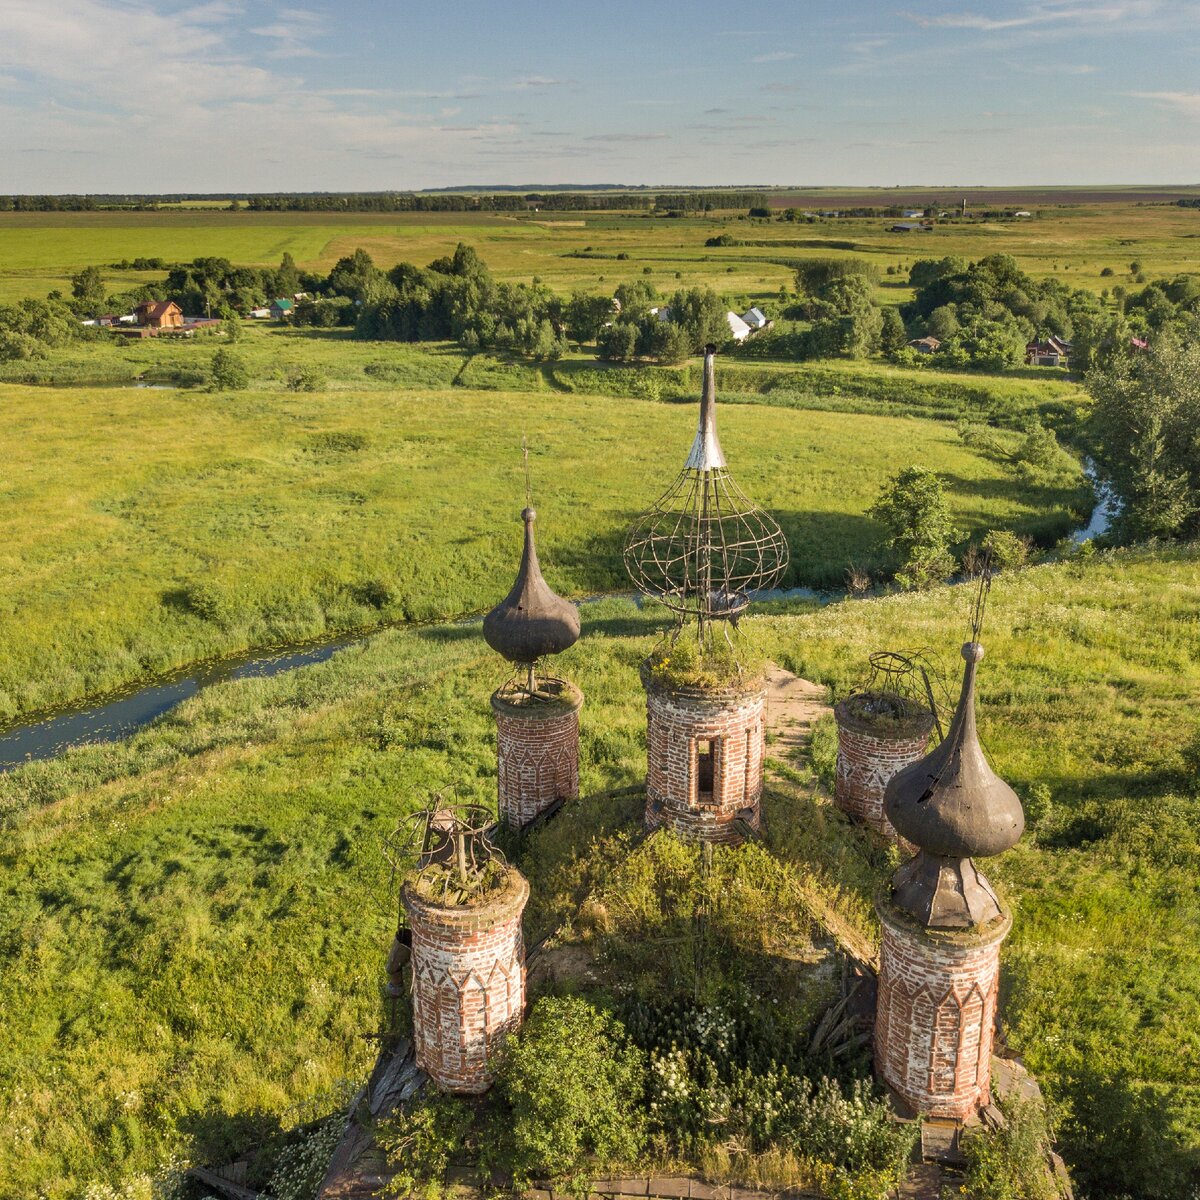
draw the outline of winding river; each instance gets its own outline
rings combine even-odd
[[[123,739],[211,684],[244,678],[268,677],[325,661],[342,648],[365,641],[380,630],[347,634],[266,652],[255,652],[191,666],[109,696],[102,703],[88,702],[65,708],[46,718],[11,725],[0,734],[0,774],[29,762],[53,758],[74,745]],[[1105,534],[1120,505],[1110,486],[1097,480],[1089,462],[1087,469],[1097,491],[1097,502],[1088,523],[1071,535],[1076,544]],[[828,600],[837,593],[820,593],[802,587],[791,589],[776,589],[754,596],[761,601],[803,598]],[[582,607],[605,598],[598,596],[580,601]]]

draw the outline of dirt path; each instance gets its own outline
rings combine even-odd
[[[826,687],[801,678],[772,663],[767,669],[767,725],[769,732],[776,736],[770,751],[773,756],[790,762],[797,766],[802,765],[807,756],[813,726],[820,717],[831,710]]]

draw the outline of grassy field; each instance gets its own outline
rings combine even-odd
[[[1150,278],[1200,269],[1200,210],[1141,201],[1134,194],[1089,202],[1080,193],[1037,206],[1033,219],[939,224],[932,233],[890,233],[888,218],[838,218],[809,224],[754,220],[731,214],[666,219],[639,213],[487,214],[330,214],[179,211],[150,213],[0,213],[0,302],[68,286],[70,275],[87,265],[106,265],[143,256],[182,262],[201,255],[218,255],[246,265],[275,265],[289,251],[301,268],[325,270],[361,245],[385,268],[403,260],[423,264],[450,252],[460,239],[474,244],[498,278],[529,281],[535,276],[563,292],[577,286],[600,292],[643,270],[660,289],[706,284],[753,299],[769,299],[792,280],[795,260],[849,254],[904,273],[885,282],[880,299],[895,303],[907,299],[907,266],[919,257],[1008,253],[1035,277],[1059,275],[1071,285],[1097,290],[1130,280],[1129,263],[1137,260]],[[106,270],[106,284],[114,291],[155,277],[138,272]],[[747,244],[709,249],[706,239],[725,233]],[[824,207],[830,202],[817,197],[807,207]],[[872,203],[895,203],[882,193]],[[1106,266],[1115,273],[1111,278],[1099,275]]]
[[[225,396],[202,391],[0,386],[6,417],[0,440],[0,610],[11,614],[0,637],[0,717],[37,710],[209,656],[402,620],[427,620],[482,610],[504,594],[516,567],[523,494],[520,441],[528,437],[543,556],[553,584],[567,596],[628,587],[619,556],[622,531],[671,481],[691,445],[696,407],[560,392],[542,371],[485,358],[301,339],[299,347],[332,345],[359,363],[356,385],[316,394],[261,389]],[[840,586],[847,565],[876,563],[882,529],[864,515],[887,475],[914,461],[943,473],[954,516],[965,534],[1001,527],[1032,533],[1051,543],[1079,521],[1070,509],[1087,503],[1075,485],[1029,489],[992,461],[963,446],[949,422],[848,412],[790,411],[782,392],[773,404],[728,405],[722,417],[722,439],[741,484],[780,519],[793,549],[787,584]],[[394,379],[363,376],[362,362],[390,363]],[[266,336],[256,361],[265,365],[285,338]],[[212,351],[181,347],[207,360]]]
[[[271,680],[247,680],[215,687],[125,744],[84,748],[0,779],[6,842],[0,854],[0,1097],[0,1194],[71,1198],[95,1182],[131,1189],[179,1156],[214,1162],[333,1107],[343,1080],[360,1078],[374,1051],[360,1035],[377,1028],[379,976],[394,913],[380,843],[399,817],[452,783],[464,797],[493,803],[495,761],[487,694],[506,674],[472,625],[389,631],[325,664]],[[1059,1108],[1061,1144],[1089,1195],[1182,1200],[1200,1177],[1200,948],[1194,694],[1200,685],[1200,551],[1123,552],[1000,576],[993,589],[980,684],[982,733],[997,767],[1026,798],[1031,828],[1020,848],[987,866],[1016,906],[1016,926],[1004,954],[1006,1031]],[[954,679],[972,595],[952,587],[921,596],[835,604],[817,612],[754,617],[743,624],[751,645],[839,691],[861,676],[867,651],[884,646],[928,646]],[[612,599],[586,609],[583,638],[561,665],[584,689],[582,789],[585,795],[641,781],[645,709],[635,665],[650,647],[656,615]],[[838,879],[848,912],[866,914],[871,887],[887,868],[836,812],[796,785],[776,782],[767,798],[773,851],[822,879]],[[585,870],[592,840],[633,814],[587,799],[562,820],[556,852]],[[829,738],[819,736],[817,770],[828,771]],[[536,875],[545,912],[549,874]]]

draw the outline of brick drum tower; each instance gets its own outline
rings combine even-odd
[[[492,815],[476,805],[426,811],[422,851],[416,871],[403,883],[402,898],[411,934],[413,1038],[417,1063],[442,1090],[474,1095],[486,1091],[493,1081],[494,1056],[504,1037],[521,1026],[525,995],[525,956],[521,922],[530,887],[519,871],[504,862],[486,839]]]
[[[965,669],[960,697],[948,735],[931,754],[896,773],[887,787],[884,811],[899,834],[917,847],[917,855],[903,864],[877,897],[877,908],[883,927],[874,1048],[876,1074],[919,1113],[963,1120],[990,1102],[990,1063],[997,1004],[1000,946],[1010,927],[1012,917],[973,860],[1012,848],[1023,833],[1024,816],[1016,793],[991,770],[979,745],[975,716],[975,675],[984,651],[978,640],[978,620],[972,641],[963,646]]]
[[[717,435],[714,348],[706,348],[698,429],[683,470],[665,495],[629,529],[624,552],[626,566],[638,590],[672,610],[678,619],[665,652],[645,661],[641,674],[647,697],[647,744],[646,824],[650,829],[664,825],[680,834],[709,842],[733,843],[759,828],[765,739],[763,680],[738,668],[708,674],[706,683],[673,672],[671,660],[714,661],[713,627],[723,621],[735,626],[749,605],[752,590],[774,587],[788,565],[787,543],[774,519],[750,502],[729,474]]]
[[[898,771],[925,755],[935,719],[931,708],[903,690],[917,669],[912,659],[890,652],[878,652],[871,655],[871,680],[863,690],[853,692],[837,704],[834,711],[838,737],[834,800],[838,807],[892,840],[897,835],[884,811],[884,796],[888,783]]]
[[[665,825],[681,834],[716,843],[739,842],[748,830],[759,829],[765,741],[764,720],[765,690],[761,679],[747,679],[744,685],[721,688],[692,688],[656,682],[653,671],[644,667],[641,674],[647,695],[647,728],[648,754],[646,824],[650,829]]]
[[[493,693],[491,703],[497,722],[498,799],[501,820],[513,829],[521,829],[554,804],[577,798],[579,782],[579,711],[583,702],[582,691],[566,680],[536,674],[538,659],[568,649],[580,637],[579,609],[550,590],[541,573],[535,543],[536,512],[528,506],[523,510],[524,548],[518,576],[509,594],[484,618],[483,631],[489,646],[520,669],[520,674]]]

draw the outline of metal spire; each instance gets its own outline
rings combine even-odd
[[[716,430],[715,346],[705,346],[702,392],[697,432],[684,467],[666,493],[628,529],[623,554],[626,569],[638,590],[677,613],[680,623],[693,616],[702,635],[714,619],[735,622],[750,604],[750,592],[776,586],[788,564],[787,543],[776,521],[746,497],[728,471]]]
[[[716,425],[715,346],[707,345],[704,352],[703,379],[698,427],[690,453],[685,463],[685,469],[707,471],[726,467],[726,460],[720,446]]]

